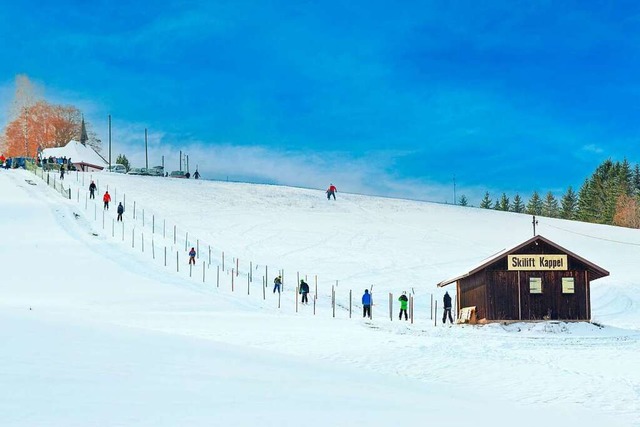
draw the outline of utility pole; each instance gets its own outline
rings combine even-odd
[[[182,171],[182,152],[180,149],[179,162],[179,170]]]
[[[108,135],[109,155],[109,169],[111,166],[111,153],[112,155],[111,146],[111,116],[109,113],[108,118]]]
[[[533,235],[535,238],[536,234],[536,225],[538,224],[538,220],[537,222],[535,215],[533,215],[532,226],[533,224]]]
[[[190,156],[186,155],[186,172],[189,173],[189,157]]]
[[[453,199],[454,205],[457,205],[456,192],[456,181],[455,176],[454,174],[453,181]]]
[[[147,128],[145,128],[145,167],[148,171],[148,142],[147,144],[148,139],[148,135]]]

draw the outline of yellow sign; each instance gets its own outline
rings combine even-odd
[[[529,254],[524,255],[508,255],[508,270],[535,271],[549,270],[558,271],[566,271],[568,268],[568,264],[567,255],[551,255]]]

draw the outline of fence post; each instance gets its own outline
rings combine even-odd
[[[349,318],[352,318],[352,291],[350,288],[349,293]]]
[[[393,321],[393,317],[392,304],[393,303],[392,299],[393,297],[391,291],[389,294],[389,307],[390,321]]]
[[[236,258],[236,277],[238,276],[239,270],[239,258]]]
[[[247,295],[250,295],[250,276],[248,273],[247,278]]]
[[[192,277],[192,264],[193,263],[189,262],[189,277]]]
[[[263,293],[263,300],[266,300],[266,282],[264,276],[263,277],[263,287],[262,285]]]
[[[433,294],[430,294],[431,298],[430,299],[430,320],[433,320],[434,315],[433,308]]]
[[[166,268],[167,264],[167,249],[165,245],[164,247],[164,265]]]
[[[410,304],[411,320],[411,324],[415,323],[414,322],[414,297],[412,296],[410,296]]]
[[[434,319],[434,326],[437,326],[437,301],[435,301]]]
[[[315,317],[316,313],[316,307],[317,295],[314,295],[313,302],[313,314]]]
[[[219,284],[220,270],[220,266],[217,266],[217,270],[216,283],[216,287],[219,288]]]
[[[335,288],[336,287],[332,286],[332,304],[333,318],[335,318],[335,307],[336,303],[335,298]]]
[[[232,267],[231,276],[231,280],[232,292],[234,292],[234,271]]]
[[[224,251],[222,251],[222,271],[226,270],[225,269],[225,262]]]
[[[211,263],[211,248],[209,244],[208,246],[208,263],[209,267]]]
[[[155,244],[153,234],[152,237],[152,257],[155,261]]]
[[[179,253],[180,252],[176,251],[176,264],[177,272],[179,272]]]
[[[164,219],[163,222],[163,238],[166,238],[166,219]]]
[[[133,217],[133,219],[136,219],[136,201],[134,201]]]
[[[152,234],[155,234],[155,215],[152,215]]]
[[[142,225],[144,228],[145,224],[145,211],[146,210],[142,209]]]
[[[203,260],[203,283],[205,283],[205,263]]]
[[[176,225],[174,225],[174,229],[173,232],[174,230],[173,236],[174,234],[174,246],[176,243]]]
[[[278,307],[280,310],[281,306],[281,292],[278,292]]]

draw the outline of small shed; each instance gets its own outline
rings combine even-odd
[[[488,321],[573,320],[587,321],[591,319],[590,286],[591,281],[610,275],[608,271],[552,242],[542,236],[538,235],[511,249],[503,251],[464,274],[438,283],[439,288],[455,283],[457,290],[457,310],[472,306],[476,306],[476,317]]]

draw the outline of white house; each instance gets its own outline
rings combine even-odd
[[[65,147],[47,148],[42,151],[42,158],[46,159],[50,157],[70,159],[72,164],[79,170],[86,172],[99,171],[105,168],[108,164],[106,160],[92,148],[72,139]]]

